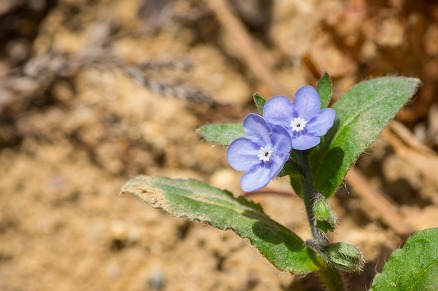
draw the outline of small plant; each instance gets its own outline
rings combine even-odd
[[[337,217],[327,202],[335,193],[349,169],[401,108],[414,94],[420,84],[419,79],[399,77],[384,77],[361,82],[334,103],[333,108],[327,108],[332,94],[332,82],[326,72],[321,78],[316,87],[305,86],[298,90],[292,102],[285,96],[276,96],[267,101],[257,93],[253,97],[260,115],[251,113],[247,115],[242,124],[209,124],[200,128],[198,133],[208,141],[228,146],[227,159],[232,168],[242,172],[241,187],[246,193],[263,187],[278,176],[289,176],[292,188],[303,199],[313,239],[304,241],[290,230],[268,217],[260,205],[247,200],[243,196],[235,197],[228,191],[215,188],[201,181],[142,176],[134,177],[123,186],[122,193],[130,193],[137,196],[152,206],[174,216],[207,223],[222,230],[230,229],[243,238],[247,238],[268,260],[280,270],[302,275],[312,272],[318,272],[329,290],[346,290],[340,272],[355,272],[361,270],[364,260],[360,251],[353,245],[343,242],[330,242],[326,234],[336,229]],[[371,290],[438,290],[438,229],[429,229],[415,234],[407,243],[404,249],[395,252],[381,274],[377,275]]]

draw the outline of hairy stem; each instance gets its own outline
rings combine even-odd
[[[333,291],[342,291],[346,290],[345,284],[341,274],[340,275],[339,271],[332,267],[326,267],[328,268],[323,268],[318,271],[320,276],[325,284],[328,290]]]
[[[303,175],[303,197],[307,215],[313,237],[312,243],[315,249],[319,249],[323,245],[327,244],[328,240],[324,232],[316,227],[316,221],[314,211],[314,204],[318,195],[320,195],[313,185],[313,179],[310,164],[307,155],[307,151],[296,151],[297,158]],[[341,291],[346,290],[344,282],[341,275],[333,266],[325,265],[318,271],[328,290],[333,291]]]
[[[306,151],[296,151],[298,161],[301,167],[304,180],[303,187],[303,197],[307,215],[308,219],[314,239],[319,243],[323,244],[328,242],[327,238],[324,233],[316,227],[316,223],[313,204],[315,203],[318,192],[314,189],[313,185],[312,174],[310,164],[308,160]]]

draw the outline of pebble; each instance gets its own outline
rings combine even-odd
[[[156,290],[163,290],[163,289],[165,285],[165,277],[163,272],[159,269],[155,269],[151,271],[150,271],[148,275],[148,280],[147,284],[148,288],[147,290],[155,291]]]

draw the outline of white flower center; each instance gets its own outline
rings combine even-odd
[[[308,122],[304,119],[300,117],[296,117],[298,118],[295,118],[291,121],[290,125],[292,129],[292,131],[296,131],[297,132],[302,131],[305,127],[307,123]]]
[[[270,146],[263,146],[265,147],[260,147],[258,156],[259,160],[267,162],[270,158],[273,152]]]

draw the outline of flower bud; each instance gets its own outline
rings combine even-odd
[[[354,272],[359,270],[363,267],[364,259],[360,251],[356,247],[352,245],[347,243],[339,242],[340,243],[328,244],[321,248],[320,253],[321,257],[330,265],[340,270],[348,272]]]
[[[337,219],[335,214],[328,204],[327,200],[321,194],[321,197],[318,197],[316,201],[313,206],[314,214],[316,222],[316,227],[325,232],[330,231],[334,231],[336,224]]]

